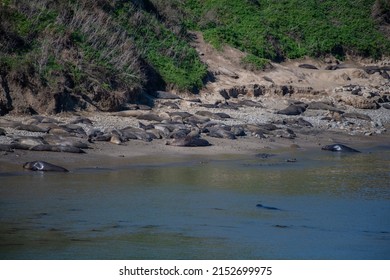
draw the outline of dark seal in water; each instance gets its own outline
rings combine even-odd
[[[262,204],[260,204],[260,203],[256,205],[257,208],[261,208],[269,210],[276,210],[280,211],[281,209],[274,207],[270,206],[266,206]]]
[[[23,168],[34,171],[48,171],[65,172],[69,172],[68,170],[64,168],[44,161],[34,161],[32,162],[26,162],[23,166]]]
[[[325,150],[335,152],[341,152],[356,153],[360,153],[360,151],[354,149],[344,145],[340,144],[333,144],[331,145],[327,145],[322,147],[322,150]]]

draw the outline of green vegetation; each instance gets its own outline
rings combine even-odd
[[[240,1],[218,0],[186,0],[183,8],[189,16],[186,24],[191,28],[195,28],[203,31],[205,38],[217,48],[224,44],[228,44],[261,58],[265,58],[275,61],[281,61],[287,58],[297,58],[307,55],[316,57],[328,54],[332,54],[341,59],[348,53],[353,55],[368,56],[379,58],[384,54],[390,54],[390,42],[379,32],[376,24],[371,16],[374,0],[346,0],[342,1],[326,0],[252,0]],[[380,0],[384,11],[388,6],[384,0]]]
[[[93,91],[95,95],[112,90],[130,90],[134,88],[147,88],[155,84],[164,85],[182,90],[193,90],[201,87],[203,78],[206,74],[206,67],[200,61],[195,50],[190,45],[185,33],[175,34],[175,29],[159,19],[157,14],[149,10],[140,0],[138,5],[133,1],[87,1],[59,1],[39,0],[35,1],[19,0],[2,0],[0,4],[0,71],[17,81],[28,76],[31,81],[38,76],[43,85],[54,87],[64,76],[70,86],[81,94]],[[148,71],[156,74],[149,76]]]
[[[116,6],[115,12],[119,21],[126,29],[129,34],[133,34],[134,41],[138,49],[142,51],[144,58],[156,69],[166,83],[177,86],[180,90],[192,90],[202,87],[202,79],[206,74],[206,66],[201,63],[195,49],[190,46],[185,38],[186,32],[184,34],[176,33],[171,29],[167,28],[166,24],[168,25],[164,20],[158,19],[159,15],[138,10],[135,10],[131,3],[122,3]]]
[[[347,54],[376,58],[390,54],[390,5],[388,0],[236,0],[100,0],[96,1],[0,0],[0,75],[7,92],[7,105],[0,99],[0,110],[11,111],[12,92],[16,92],[15,87],[30,88],[32,92],[40,91],[69,93],[90,101],[106,98],[116,92],[138,93],[143,89],[149,91],[173,88],[186,91],[195,91],[202,87],[208,69],[200,60],[196,51],[191,45],[191,36],[188,30],[197,30],[203,32],[205,39],[219,49],[226,44],[248,53],[242,60],[243,67],[253,70],[265,69],[269,61],[280,61],[307,56],[319,57],[331,54],[342,60]]]
[[[252,71],[265,69],[269,63],[270,61],[267,59],[261,58],[257,56],[252,54],[249,54],[242,58],[241,62],[244,67],[245,68]]]

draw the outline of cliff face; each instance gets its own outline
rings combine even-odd
[[[87,1],[58,1],[42,0],[32,1],[22,0],[20,1],[2,1],[0,5],[0,73],[1,79],[0,114],[4,115],[11,111],[18,113],[54,113],[71,110],[94,110],[111,111],[120,109],[123,103],[137,101],[145,90],[153,91],[157,89],[174,88],[181,90],[192,90],[202,86],[202,78],[206,72],[206,68],[199,60],[195,50],[190,47],[187,41],[185,31],[164,23],[145,1]]]
[[[130,102],[142,102],[145,91],[151,93],[157,90],[196,92],[212,79],[213,69],[207,68],[213,64],[202,59],[202,53],[196,50],[193,43],[195,37],[187,30],[194,29],[203,34],[207,42],[221,51],[224,45],[229,45],[240,51],[240,57],[231,57],[249,71],[257,71],[268,67],[270,61],[283,61],[304,56],[324,57],[330,54],[342,59],[348,54],[378,58],[390,51],[389,24],[389,2],[385,0],[337,1],[337,8],[333,1],[281,1],[259,0],[255,1],[199,0],[119,0],[115,1],[101,0],[96,1],[2,0],[0,4],[0,116],[11,112],[24,114],[49,113],[78,110],[116,111],[122,108],[123,104]]]

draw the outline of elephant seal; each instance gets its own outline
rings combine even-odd
[[[37,145],[29,148],[29,150],[34,151],[43,151],[58,152],[77,153],[84,153],[86,152],[81,149],[76,147],[70,146],[53,145],[47,144],[43,144],[41,145]]]
[[[360,151],[354,149],[349,147],[342,144],[333,144],[331,145],[327,145],[322,147],[322,150],[332,151],[333,152],[339,152],[356,153],[360,153]]]
[[[34,171],[46,171],[65,172],[69,172],[68,170],[64,168],[44,161],[34,161],[32,162],[26,162],[23,166],[23,168]]]
[[[13,145],[5,144],[0,144],[0,151],[8,152],[12,152],[13,151],[12,146]]]
[[[274,207],[269,206],[265,206],[261,204],[257,204],[256,207],[265,209],[270,210],[276,210],[281,211],[281,209]]]
[[[187,136],[183,138],[176,138],[166,142],[166,145],[176,146],[183,147],[200,147],[209,146],[211,145],[207,140],[199,138],[200,137]]]
[[[277,114],[290,115],[299,115],[306,111],[306,109],[308,106],[308,105],[303,103],[300,103],[296,104],[292,104],[287,107],[287,108],[280,110],[276,112]]]

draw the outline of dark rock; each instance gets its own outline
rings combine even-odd
[[[230,97],[226,89],[223,89],[219,91],[219,93],[222,97],[226,99],[230,99]]]
[[[235,98],[236,98],[240,95],[246,95],[251,92],[253,92],[253,87],[251,88],[249,88],[245,86],[235,86],[233,87],[224,89],[220,89],[219,91],[220,95],[226,99]]]
[[[390,109],[390,104],[388,103],[384,104],[382,104],[382,107],[386,109]]]
[[[383,94],[383,95],[379,97],[378,102],[379,103],[385,103],[390,102],[390,94]]]

